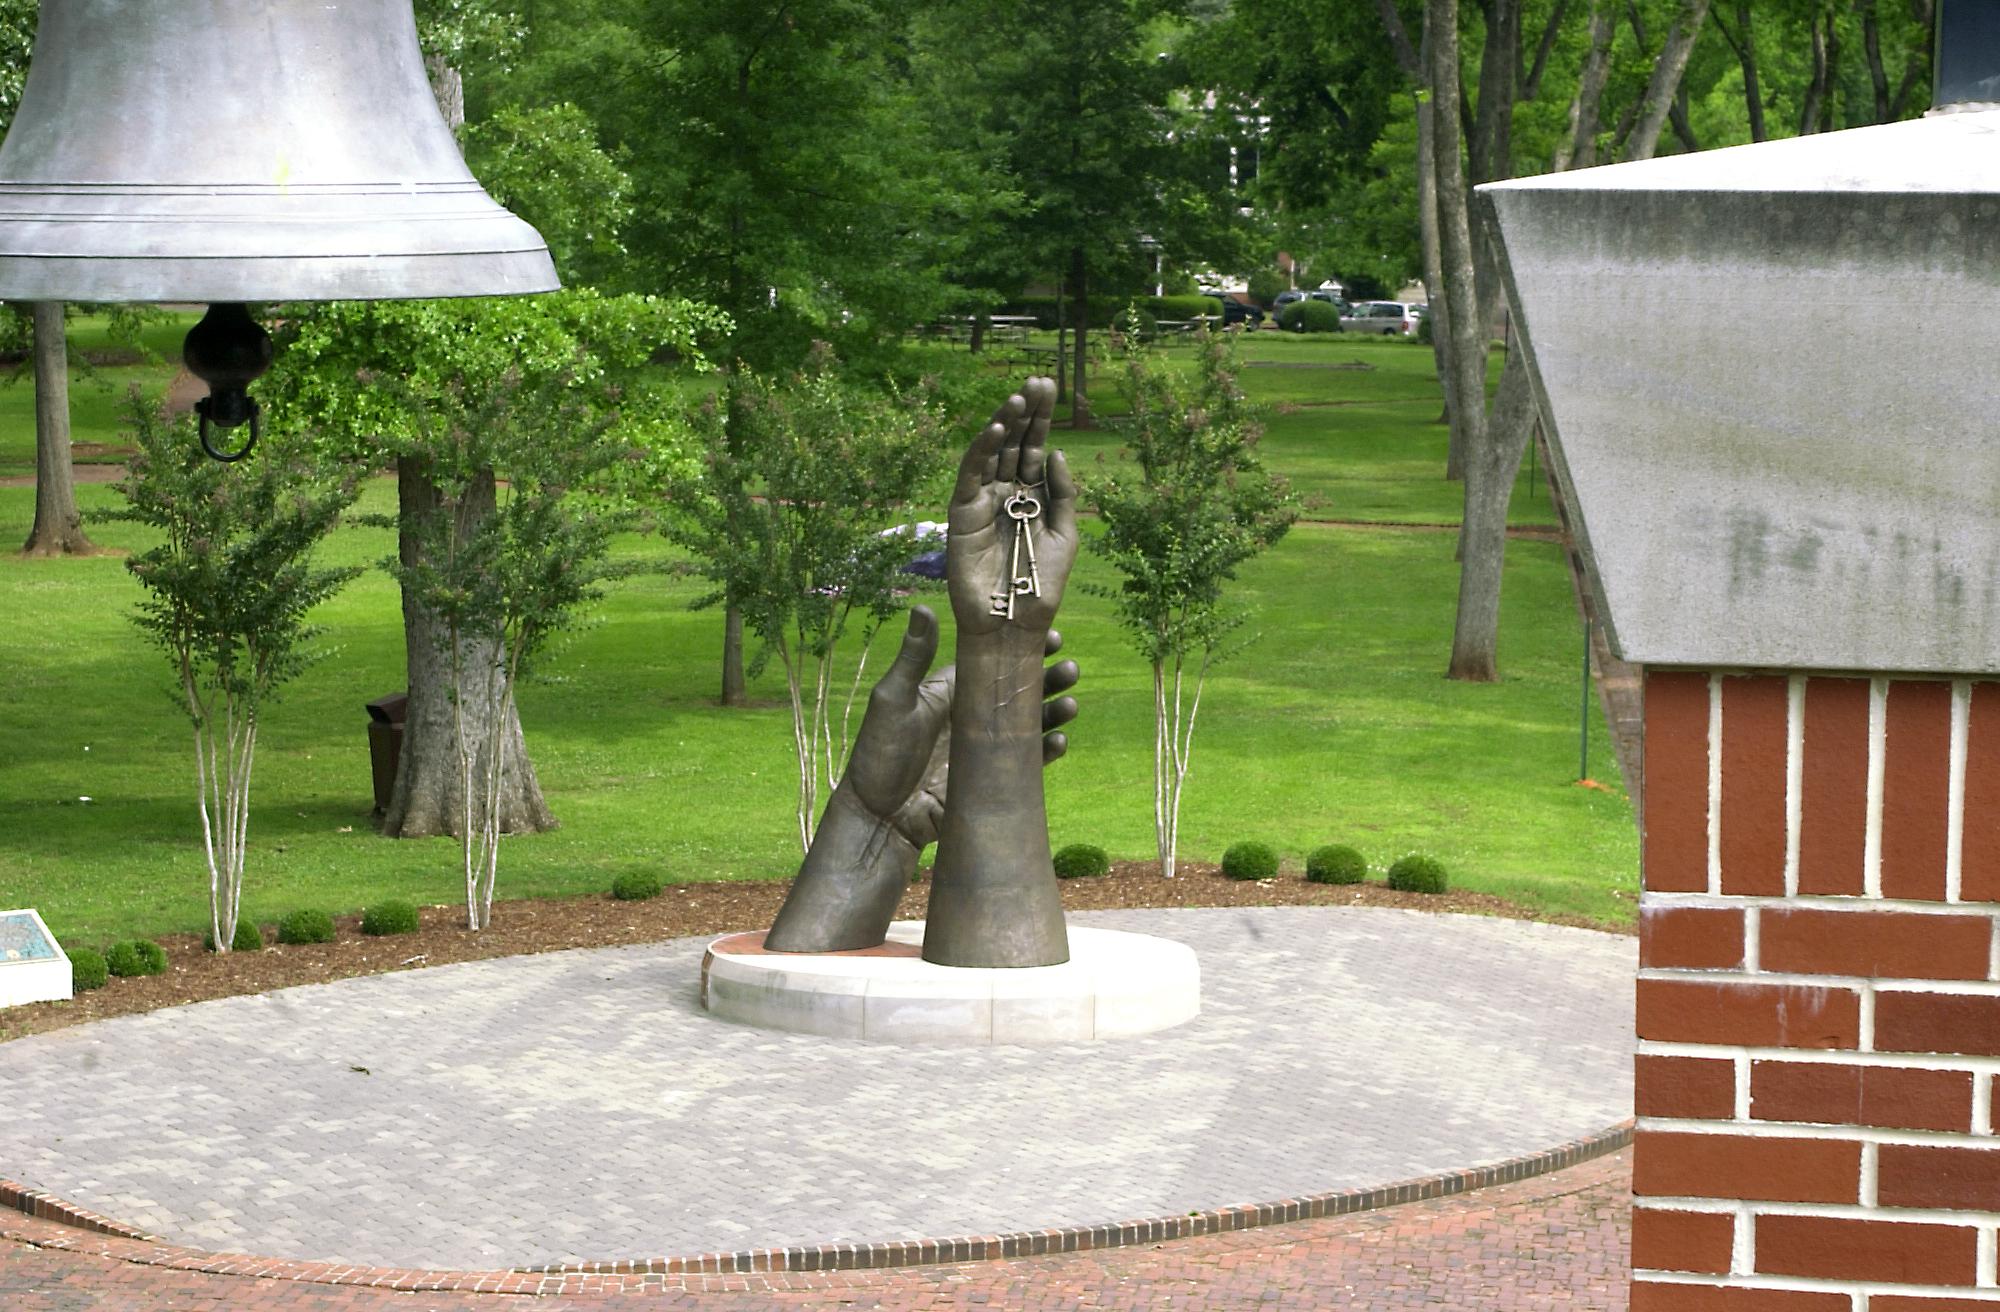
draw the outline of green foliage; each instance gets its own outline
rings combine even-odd
[[[1273,268],[1261,267],[1252,272],[1248,279],[1247,292],[1251,299],[1261,306],[1269,308],[1280,292],[1287,290],[1290,284],[1286,276]]]
[[[165,973],[168,960],[164,951],[156,942],[144,938],[115,942],[104,954],[105,967],[112,976],[127,977],[153,976]]]
[[[319,655],[309,645],[318,632],[306,618],[361,572],[354,567],[319,568],[313,554],[357,494],[359,470],[334,468],[306,444],[267,441],[253,458],[224,464],[203,454],[189,422],[174,424],[133,397],[133,453],[121,491],[126,506],[118,515],[158,534],[157,544],[125,561],[143,591],[134,622],[168,660],[176,698],[194,726],[197,796],[211,899],[211,931],[234,936],[246,862],[251,776],[262,709]]]
[[[231,942],[231,952],[254,952],[263,950],[265,944],[258,926],[248,918],[239,918]],[[215,951],[215,937],[212,929],[204,932],[204,949],[211,952]]]
[[[1100,877],[1109,874],[1110,864],[1108,855],[1102,847],[1088,844],[1073,844],[1063,847],[1053,855],[1054,870],[1058,878]]]
[[[279,921],[277,938],[281,944],[298,945],[329,943],[335,941],[336,933],[333,917],[325,911],[313,909],[299,909],[288,913]]]
[[[1223,874],[1230,879],[1245,881],[1273,880],[1279,872],[1279,858],[1275,849],[1268,844],[1257,841],[1241,841],[1226,849],[1221,865]]]
[[[1244,617],[1225,603],[1225,588],[1243,563],[1281,539],[1298,514],[1283,479],[1262,468],[1254,449],[1261,430],[1238,387],[1229,336],[1202,333],[1192,380],[1134,342],[1127,344],[1121,390],[1132,411],[1123,429],[1132,464],[1106,468],[1087,484],[1086,500],[1102,521],[1104,532],[1090,539],[1092,549],[1111,563],[1123,580],[1115,594],[1119,616],[1143,656],[1156,667],[1192,654],[1205,665]]]
[[[689,301],[637,295],[604,295],[586,288],[535,296],[435,300],[304,303],[286,306],[274,333],[277,360],[258,389],[270,421],[340,453],[354,452],[376,463],[392,455],[430,456],[429,441],[450,434],[435,422],[438,410],[459,410],[500,388],[547,385],[568,395],[595,417],[613,420],[612,436],[670,462],[683,454],[684,436],[671,397],[652,384],[647,365],[668,355],[698,371],[706,368],[702,345],[728,329],[727,317]]]
[[[86,948],[65,949],[72,967],[72,987],[77,992],[90,991],[102,987],[108,982],[109,972],[106,957],[95,950]]]
[[[489,118],[465,129],[466,163],[496,200],[535,226],[547,244],[563,281],[598,281],[614,270],[626,250],[620,236],[632,213],[630,178],[598,144],[596,129],[588,114],[571,103],[531,108],[502,107]]]
[[[374,903],[365,909],[360,925],[362,934],[373,936],[391,936],[415,933],[421,928],[420,914],[416,906],[406,900],[392,899]]]
[[[614,900],[625,901],[645,901],[658,896],[662,890],[662,883],[657,877],[643,872],[629,871],[616,875],[611,886],[611,895]]]
[[[24,88],[38,17],[38,0],[0,0],[0,135],[10,126]]]
[[[1306,864],[1306,877],[1309,882],[1327,884],[1351,884],[1361,882],[1366,876],[1366,860],[1356,848],[1343,845],[1325,845],[1315,849],[1309,854]]]
[[[1290,303],[1281,310],[1278,317],[1278,326],[1286,331],[1306,333],[1329,333],[1341,331],[1339,307],[1322,300],[1307,299]]]
[[[127,506],[113,517],[145,525],[163,538],[160,544],[127,560],[126,567],[145,591],[135,620],[143,633],[167,655],[188,714],[198,728],[231,711],[254,722],[258,708],[316,657],[306,644],[318,632],[306,623],[308,613],[358,574],[355,568],[315,569],[311,554],[356,495],[355,472],[328,468],[299,447],[267,442],[253,459],[227,464],[207,458],[195,441],[192,422],[172,423],[136,403],[131,416],[137,449],[128,462],[128,478],[118,486]]]
[[[1447,870],[1440,861],[1428,855],[1414,853],[1400,858],[1391,865],[1387,873],[1387,884],[1391,889],[1428,894],[1440,894],[1446,891],[1448,884]]]
[[[714,586],[696,605],[733,605],[762,644],[751,672],[776,653],[785,670],[801,789],[798,813],[802,844],[809,843],[822,760],[830,774],[845,757],[829,716],[835,655],[852,624],[862,627],[864,649],[878,626],[906,606],[912,577],[900,571],[912,553],[915,526],[947,468],[946,434],[936,403],[926,390],[907,395],[860,386],[841,377],[830,349],[822,345],[798,373],[774,380],[741,367],[690,418],[707,449],[702,469],[668,485],[663,527],[669,538],[694,553],[700,571]]]

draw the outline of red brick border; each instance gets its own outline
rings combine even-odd
[[[1582,1139],[1501,1163],[1365,1188],[1095,1226],[1063,1227],[995,1235],[758,1249],[623,1261],[554,1264],[484,1272],[429,1271],[222,1254],[166,1243],[31,1188],[0,1179],[0,1204],[49,1220],[109,1237],[95,1249],[103,1256],[140,1265],[321,1284],[366,1286],[413,1292],[463,1291],[551,1295],[567,1292],[610,1292],[603,1278],[639,1278],[681,1274],[719,1275],[776,1272],[817,1272],[958,1263],[1077,1252],[1163,1241],[1372,1210],[1468,1193],[1561,1170],[1621,1150],[1633,1141],[1634,1123],[1628,1120]],[[82,1248],[84,1243],[32,1240],[43,1247]]]

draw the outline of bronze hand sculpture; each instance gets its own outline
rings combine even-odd
[[[914,606],[898,656],[871,693],[846,771],[825,809],[804,862],[764,944],[771,951],[818,953],[880,946],[924,848],[936,840],[947,788],[954,667],[928,674],[938,646],[937,620],[928,607]],[[1077,703],[1065,693],[1080,677],[1074,660],[1051,664],[1043,674],[1042,762],[1051,764],[1066,752],[1068,738],[1059,728],[1076,717]],[[1049,656],[1059,651],[1062,637],[1051,629],[1044,647]]]
[[[1043,965],[1067,960],[1067,942],[1048,847],[1040,771],[1067,748],[1060,727],[1076,715],[1074,661],[1041,667],[1062,645],[1050,624],[1075,554],[1074,488],[1060,454],[1043,457],[1055,386],[1048,379],[1033,379],[997,413],[964,457],[951,504],[946,573],[958,631],[958,665],[926,678],[939,642],[935,616],[916,606],[897,659],[872,692],[846,773],[830,800],[798,877],[764,944],[773,951],[818,952],[879,946],[923,848],[935,839],[940,845],[924,952],[926,959],[952,965]]]
[[[951,782],[941,822],[923,949],[924,959],[942,965],[1028,967],[1064,963],[1069,955],[1061,902],[1050,856],[1040,755],[1040,669],[1045,642],[1077,550],[1076,491],[1063,456],[1044,450],[1056,394],[1053,380],[1032,377],[975,439],[961,464],[948,516],[947,581],[957,628],[957,675],[951,706]]]

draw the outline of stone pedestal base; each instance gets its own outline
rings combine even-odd
[[[943,967],[921,960],[923,922],[896,922],[882,947],[851,952],[812,954],[766,952],[761,931],[724,936],[709,946],[702,965],[702,1000],[707,1010],[720,1018],[767,1028],[828,1036],[895,1042],[982,1044],[1041,1044],[1111,1038],[1162,1030],[1194,1018],[1200,1010],[1200,971],[1194,952],[1183,944],[1152,936],[1070,926],[1071,961],[1057,966],[1011,969]]]

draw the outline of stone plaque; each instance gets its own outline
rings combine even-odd
[[[71,963],[37,912],[30,908],[0,912],[0,1007],[9,1007],[32,1002],[70,999],[73,995]]]

